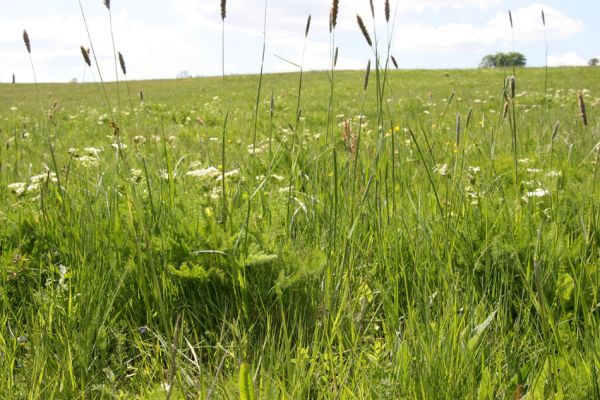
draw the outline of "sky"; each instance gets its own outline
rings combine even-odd
[[[386,54],[388,47],[402,69],[475,68],[486,54],[514,50],[525,54],[529,66],[545,66],[547,45],[549,66],[584,65],[593,57],[600,57],[600,25],[596,22],[600,14],[600,0],[543,0],[538,2],[521,0],[391,0],[393,23],[386,24],[384,16],[384,0],[375,0],[375,23],[372,18],[368,0],[340,0],[338,21],[334,42],[339,48],[338,69],[362,69],[374,55],[359,31],[356,21],[357,13],[363,17],[372,36],[376,33],[381,54]],[[5,4],[0,14],[0,82],[10,82],[13,72],[18,82],[32,82],[33,78],[30,61],[22,39],[24,28],[28,31],[31,42],[33,63],[38,82],[92,81],[99,75],[85,66],[79,46],[93,47],[104,80],[115,80],[115,71],[109,13],[102,0],[24,0],[14,1],[2,0]],[[115,48],[125,57],[128,79],[174,78],[184,72],[192,76],[220,76],[222,69],[222,28],[219,0],[111,0],[111,9]],[[302,59],[305,70],[321,70],[330,68],[329,13],[332,1],[317,0],[228,0],[225,24],[225,74],[259,73],[263,44],[266,38],[264,72],[297,71]],[[305,25],[310,14],[312,21],[303,58]],[[508,14],[509,9],[512,13],[514,27],[511,31]],[[545,29],[540,15],[543,9],[547,20]],[[88,25],[91,41],[87,34],[83,14]]]

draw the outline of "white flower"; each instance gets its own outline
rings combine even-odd
[[[102,149],[93,147],[86,147],[85,149],[84,147],[84,152],[88,154],[93,156],[98,157],[99,153],[103,152],[102,151]]]
[[[218,185],[219,186],[215,186],[212,190],[210,196],[212,200],[217,200],[221,197],[222,193],[222,186]]]
[[[211,166],[207,168],[203,169],[192,170],[187,172],[186,175],[187,176],[198,178],[206,179],[211,178],[215,178],[221,174],[221,172],[216,168]]]
[[[473,166],[469,166],[468,168],[468,172],[474,175],[481,172],[481,168],[479,167]]]
[[[449,175],[448,166],[448,165],[444,163],[445,164],[439,164],[434,167],[433,172],[438,174],[442,176],[445,176]]]
[[[544,197],[549,195],[551,193],[547,190],[542,188],[539,188],[535,190],[530,192],[527,192],[526,196],[527,198],[540,197]]]
[[[90,156],[85,155],[76,158],[77,162],[81,165],[85,167],[94,166],[98,165],[98,158]]]
[[[259,154],[263,153],[268,150],[268,144],[263,144],[258,147],[254,148],[254,144],[253,146],[252,144],[248,146],[247,150],[249,154]]]
[[[13,106],[9,109],[13,112],[14,112],[18,110],[19,109],[15,106]]]
[[[126,149],[127,147],[127,145],[123,143],[112,143],[111,146],[114,150],[122,149]]]
[[[143,136],[141,135],[137,135],[135,136],[134,136],[133,140],[135,144],[143,144],[146,140],[147,139]]]
[[[529,173],[534,174],[542,173],[543,171],[542,169],[534,168],[528,168],[525,170]]]
[[[230,171],[229,171],[224,174],[224,177],[228,179],[231,178],[239,177],[240,173],[239,169],[235,169]],[[219,174],[216,178],[217,181],[222,181],[223,177],[223,175],[219,173]]]

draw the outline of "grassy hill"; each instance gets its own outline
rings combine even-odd
[[[372,71],[366,83],[364,71],[336,72],[332,83],[328,72],[265,75],[258,95],[258,76],[124,82],[105,84],[0,84],[0,392],[6,398],[236,398],[249,389],[259,398],[562,398],[600,398],[600,285],[600,211],[598,204],[600,70],[592,68],[555,68],[545,69],[518,69],[512,88],[508,70]]]

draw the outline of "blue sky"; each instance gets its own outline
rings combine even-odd
[[[600,0],[543,1],[445,0],[390,1],[396,13],[391,49],[401,68],[475,68],[485,54],[514,49],[525,54],[531,67],[545,64],[544,33],[549,43],[549,65],[581,65],[591,58],[600,56],[600,25],[596,22],[600,14]],[[116,46],[125,56],[129,79],[173,78],[182,71],[201,76],[221,74],[221,25],[218,0],[112,0],[111,5]],[[21,0],[4,7],[0,17],[0,81],[8,82],[14,72],[20,82],[32,81],[31,67],[22,40],[22,29],[28,29],[32,44],[32,55],[39,81],[93,80],[91,72],[85,68],[79,49],[80,44],[90,48],[78,0]],[[265,68],[266,72],[293,71],[297,68],[280,60],[277,56],[299,63],[301,58],[306,18],[312,13],[312,27],[309,34],[304,62],[307,69],[325,69],[329,67],[330,52],[328,24],[330,0],[270,0],[267,5],[267,45]],[[226,24],[226,74],[257,73],[260,67],[265,0],[228,0]],[[368,0],[340,0],[340,12],[335,40],[340,50],[339,69],[362,69],[372,54],[356,26],[356,14],[360,13],[373,33]],[[101,0],[81,0],[103,76],[107,80],[115,79],[108,13]],[[383,17],[383,0],[374,0],[377,22],[376,28],[382,51],[388,30]],[[510,29],[507,10],[513,10],[514,33]],[[546,13],[547,26],[544,32],[541,17],[542,8]]]

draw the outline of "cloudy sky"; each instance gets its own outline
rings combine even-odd
[[[600,25],[597,20],[600,15],[600,0],[542,0],[538,2],[515,0],[390,0],[396,14],[394,28],[386,26],[383,14],[384,0],[374,0],[378,35],[380,46],[384,51],[387,34],[391,36],[391,51],[402,68],[475,68],[485,54],[514,49],[525,54],[529,65],[542,66],[545,62],[545,36],[549,44],[549,65],[583,65],[591,58],[600,56]],[[182,71],[199,76],[218,75],[221,71],[221,26],[219,0],[112,0],[111,5],[116,48],[125,55],[129,79],[173,78]],[[90,46],[78,0],[20,0],[4,6],[0,15],[0,82],[8,82],[14,72],[20,82],[32,80],[31,68],[22,40],[23,29],[27,29],[31,39],[33,60],[39,81],[91,80],[91,73],[86,71],[78,46]],[[328,24],[330,0],[268,0],[267,15],[265,72],[292,71],[297,68],[279,58],[299,63],[301,59],[306,18],[312,14],[312,25],[306,46],[304,64],[306,69],[325,69],[329,67],[330,51]],[[265,0],[227,0],[225,67],[227,74],[259,72],[263,37]],[[336,37],[339,53],[338,69],[362,69],[372,54],[357,28],[356,13],[364,17],[371,33],[375,26],[370,18],[369,0],[341,0]],[[103,76],[107,80],[114,79],[108,11],[101,0],[81,0]],[[515,31],[510,30],[508,10],[512,10]],[[546,30],[540,17],[543,8],[546,18]]]

